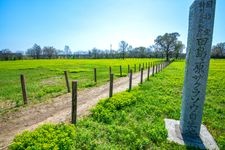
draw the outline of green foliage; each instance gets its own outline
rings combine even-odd
[[[60,124],[56,125],[50,124],[46,124],[30,132],[31,131],[26,131],[21,134],[16,136],[9,148],[9,149],[14,150],[25,150],[23,149],[32,150],[63,150],[74,149],[75,143],[74,145],[75,135],[75,127],[72,125]]]
[[[161,72],[150,78],[150,81],[146,82],[129,92],[124,92],[115,95],[111,98],[102,100],[92,110],[92,114],[89,116],[79,120],[76,126],[76,133],[74,141],[74,149],[187,149],[187,147],[169,142],[167,139],[167,132],[165,128],[164,118],[170,118],[179,120],[180,116],[182,88],[183,88],[184,72],[184,62],[182,61],[173,63]],[[224,76],[225,64],[225,60],[211,60],[207,88],[207,92],[204,109],[203,123],[214,137],[220,149],[225,149],[225,98],[225,80]],[[27,137],[28,140],[31,137]],[[22,142],[20,145],[24,145]]]
[[[109,123],[115,118],[116,112],[117,111],[129,106],[135,103],[137,100],[135,96],[133,96],[133,94],[126,92],[122,92],[124,93],[118,94],[116,95],[111,98],[105,99],[106,100],[101,100],[97,106],[92,110],[92,117],[96,120],[100,122]]]
[[[139,64],[161,60],[159,59],[101,59],[77,59],[72,60],[66,59],[55,59],[50,60],[32,60],[10,61],[0,61],[0,113],[1,113],[14,107],[19,106],[23,104],[21,90],[20,80],[19,78],[20,74],[24,74],[26,81],[29,104],[36,103],[67,92],[64,74],[64,71],[68,71],[69,80],[78,80],[78,89],[102,85],[108,81],[109,77],[109,66],[111,66],[116,79],[118,78],[119,70],[121,65],[123,69],[123,76],[127,75],[127,67],[129,63],[131,69],[133,69],[135,63],[138,67],[138,63]],[[93,68],[97,68],[97,85],[94,81]]]

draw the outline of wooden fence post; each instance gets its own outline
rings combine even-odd
[[[141,68],[141,78],[140,82],[142,85],[143,81],[143,68]]]
[[[148,66],[147,75],[147,79],[149,82],[150,70],[150,66]]]
[[[160,72],[160,64],[158,64],[158,68],[157,71]]]
[[[134,64],[134,72],[136,72],[136,64]]]
[[[153,63],[152,74],[152,76],[154,76],[155,66]]]
[[[120,77],[122,77],[122,66],[120,64]]]
[[[128,65],[128,74],[130,71],[130,65]]]
[[[110,79],[109,92],[109,97],[112,97],[113,95],[113,74],[110,74]]]
[[[72,124],[76,124],[77,120],[77,81],[72,81],[72,109],[71,113],[72,117]]]
[[[109,74],[111,74],[112,73],[112,69],[110,65],[109,70]]]
[[[68,94],[70,92],[70,88],[69,83],[67,71],[64,71],[64,72],[66,83]]]
[[[97,80],[97,71],[95,67],[94,69],[94,81],[96,84]]]
[[[21,84],[22,89],[23,101],[25,105],[28,103],[27,96],[26,88],[26,84],[25,80],[24,75],[21,74],[20,76]]]
[[[130,70],[129,83],[129,92],[132,88],[132,69]]]
[[[159,72],[161,72],[161,64],[159,64]]]
[[[156,70],[155,72],[157,75],[158,71],[158,64],[156,64]]]

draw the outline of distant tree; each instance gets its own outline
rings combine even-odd
[[[156,44],[152,45],[149,47],[151,49],[153,57],[158,58],[162,56],[163,58],[163,52],[160,46]]]
[[[134,57],[132,51],[133,53],[133,49],[132,45],[129,45],[127,49],[128,57]]]
[[[126,52],[128,45],[129,44],[124,41],[121,41],[119,44],[119,49],[122,55],[123,60],[125,57]]]
[[[12,52],[8,49],[2,49],[0,52],[0,59],[3,60],[11,60],[12,58]]]
[[[55,48],[51,46],[45,46],[43,49],[43,54],[49,58],[49,59],[54,58],[52,57],[57,55],[57,52]]]
[[[97,48],[93,48],[91,52],[92,59],[93,58],[97,58],[98,56],[98,49]]]
[[[142,46],[140,47],[134,48],[137,50],[135,50],[139,58],[143,58],[147,56],[146,49],[146,48]]]
[[[68,45],[65,45],[64,50],[64,52],[67,58],[68,58],[68,55],[71,55],[71,51]]]
[[[26,55],[27,55],[33,58],[35,58],[35,52],[33,48],[29,48],[28,50],[27,48]]]
[[[15,58],[15,59],[19,60],[23,59],[23,55],[22,52],[16,52],[15,54],[14,52]]]
[[[28,55],[34,58],[35,60],[35,58],[38,59],[39,59],[42,54],[42,50],[40,46],[35,43],[32,48],[29,48],[26,53]]]
[[[223,43],[219,43],[213,46],[212,49],[211,56],[215,58],[220,58],[225,57],[225,42]]]
[[[185,48],[185,46],[181,41],[177,41],[174,48],[174,53],[176,60],[178,58],[181,53],[182,53],[184,48]]]
[[[39,59],[42,54],[42,50],[40,46],[36,44],[34,44],[33,48],[35,52],[36,58],[37,59]]]
[[[180,36],[179,33],[175,32],[173,33],[166,33],[163,35],[158,36],[155,40],[155,44],[159,46],[162,51],[164,51],[165,55],[166,55],[166,59],[167,61],[169,60],[169,56],[171,55],[174,50],[177,40],[178,37]]]

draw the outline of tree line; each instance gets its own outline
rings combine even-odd
[[[0,60],[6,60],[29,59],[41,59],[64,58],[91,58],[95,59],[104,58],[119,58],[123,59],[128,58],[165,58],[167,61],[171,58],[183,58],[186,56],[183,52],[185,46],[182,42],[178,40],[180,34],[176,32],[172,33],[166,33],[163,35],[158,35],[154,41],[154,44],[148,47],[144,47],[142,46],[134,48],[125,41],[120,41],[117,50],[109,49],[111,50],[103,50],[95,48],[91,50],[87,51],[79,51],[72,53],[68,45],[64,46],[64,50],[59,50],[51,46],[44,46],[42,49],[40,45],[35,44],[30,48],[26,50],[25,54],[20,52],[14,53],[8,49],[4,49],[0,51]],[[212,49],[211,56],[214,58],[225,58],[225,42],[223,43],[219,43],[213,46]]]

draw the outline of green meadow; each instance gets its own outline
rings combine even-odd
[[[172,143],[167,140],[167,133],[164,122],[164,118],[169,118],[179,120],[181,107],[181,99],[184,76],[184,61],[175,61],[161,72],[150,78],[150,80],[129,92],[123,92],[115,95],[111,98],[101,100],[92,110],[90,115],[79,120],[76,126],[64,124],[53,125],[49,124],[40,127],[34,131],[27,131],[22,134],[17,136],[9,149],[85,149],[189,149],[186,147]],[[220,149],[225,149],[225,76],[225,60],[215,60],[211,59],[207,88],[207,93],[204,107],[203,122],[215,139]]]
[[[91,87],[100,85],[107,82],[109,79],[109,66],[112,66],[112,71],[117,79],[120,76],[119,71],[119,66],[122,65],[123,76],[127,75],[128,69],[128,64],[133,70],[135,63],[138,69],[139,64],[146,65],[146,63],[159,61],[160,59],[100,59],[55,59],[51,60],[32,60],[10,61],[0,61],[0,113],[5,111],[5,110],[20,106],[23,104],[21,89],[20,78],[20,74],[23,74],[25,77],[27,89],[28,96],[28,100],[30,104],[37,103],[62,94],[67,92],[64,71],[68,71],[69,80],[78,80],[78,85],[79,89]],[[97,68],[97,85],[94,81],[94,77],[93,68]]]

